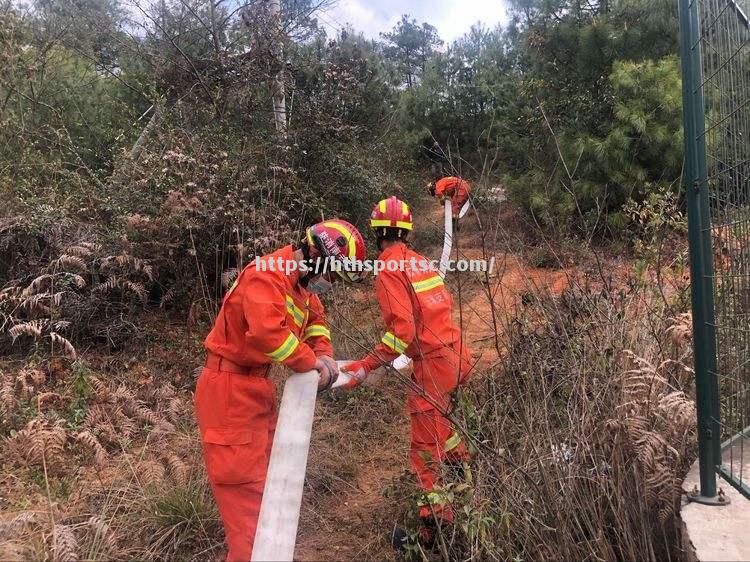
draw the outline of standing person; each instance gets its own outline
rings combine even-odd
[[[452,298],[438,273],[424,266],[431,262],[407,246],[407,237],[413,226],[411,212],[407,204],[394,196],[375,204],[370,222],[376,236],[383,268],[376,278],[376,292],[386,331],[379,344],[362,359],[347,366],[344,370],[354,374],[348,388],[353,388],[366,379],[372,370],[404,354],[413,360],[412,385],[408,392],[407,409],[411,423],[410,464],[424,493],[419,506],[419,514],[424,523],[419,535],[427,543],[432,541],[436,525],[441,521],[453,521],[453,511],[445,496],[440,490],[440,467],[443,462],[460,463],[468,459],[467,448],[447,418],[452,408],[452,398],[456,389],[467,381],[471,368],[469,350],[462,344],[461,333],[451,318]],[[407,535],[401,531],[393,536],[394,546],[402,547]]]
[[[453,218],[457,219],[462,206],[469,200],[471,189],[469,182],[459,177],[451,176],[442,178],[430,185],[430,191],[431,195],[439,198],[443,205],[446,198],[451,198]]]
[[[324,260],[363,260],[365,256],[364,240],[358,230],[346,221],[329,220],[310,227],[300,247],[287,246],[256,260],[245,268],[225,297],[213,328],[206,339],[207,359],[196,388],[195,405],[208,477],[223,522],[228,548],[227,561],[250,561],[277,416],[275,386],[268,376],[272,363],[282,363],[295,372],[319,371],[321,389],[330,389],[338,375],[323,307],[317,295],[328,290],[338,276],[349,282],[360,282],[362,274],[327,269]],[[306,267],[306,271],[292,269],[289,264]]]

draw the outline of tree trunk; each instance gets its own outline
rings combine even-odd
[[[270,0],[269,10],[273,25],[273,52],[282,68],[275,76],[272,83],[273,109],[274,121],[277,132],[285,136],[287,128],[286,119],[285,89],[283,79],[283,48],[281,42],[281,23],[280,0]]]

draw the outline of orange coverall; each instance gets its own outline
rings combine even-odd
[[[468,456],[466,448],[446,417],[451,409],[451,396],[458,386],[466,381],[472,367],[469,350],[462,345],[460,330],[451,319],[452,299],[437,271],[422,271],[419,265],[421,261],[430,262],[400,242],[385,249],[379,257],[387,266],[376,278],[376,293],[387,330],[381,341],[362,362],[369,371],[404,354],[413,360],[413,387],[408,390],[407,409],[411,422],[410,463],[425,493],[427,503],[420,506],[420,516],[427,518],[433,511],[446,519],[452,519],[450,507],[435,490],[441,462],[445,460],[465,460]],[[388,271],[387,263],[406,261],[404,271]],[[418,267],[412,269],[412,258]]]
[[[458,177],[444,177],[435,183],[435,196],[441,199],[447,197],[451,198],[454,216],[458,216],[461,208],[466,202],[469,197],[471,189],[470,184],[466,181]]]
[[[333,356],[330,335],[319,298],[298,285],[298,272],[287,275],[282,271],[257,271],[254,262],[244,269],[226,296],[214,326],[205,341],[208,357],[196,387],[195,405],[209,481],[223,522],[228,548],[227,560],[248,561],[251,555],[277,417],[275,385],[267,378],[272,362],[281,362],[297,373],[312,370],[319,355]],[[293,260],[293,248],[288,246],[260,259]]]

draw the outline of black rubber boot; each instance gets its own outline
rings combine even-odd
[[[426,551],[433,547],[435,540],[435,531],[434,522],[430,521],[425,521],[425,522],[418,532],[418,542]],[[391,534],[391,543],[394,549],[401,551],[405,551],[409,541],[409,534],[403,527],[396,527]]]
[[[395,527],[391,535],[390,541],[394,549],[401,551],[405,550],[408,540],[408,534],[405,529],[399,527]]]

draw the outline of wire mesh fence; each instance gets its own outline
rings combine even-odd
[[[688,189],[694,188],[696,203],[695,210],[700,216],[693,226],[700,227],[693,250],[698,263],[694,274],[705,280],[703,292],[697,296],[701,314],[695,314],[696,299],[694,294],[694,316],[696,320],[696,345],[704,345],[703,373],[696,357],[697,389],[709,395],[704,397],[703,423],[699,420],[699,439],[711,439],[712,443],[704,446],[704,455],[712,460],[701,466],[702,470],[714,470],[746,496],[750,498],[750,24],[748,20],[750,0],[691,0],[686,11],[681,10],[681,23],[685,26],[685,14],[689,16],[687,31],[683,32],[683,56],[693,57],[692,75],[688,68],[686,79],[691,81],[686,90],[686,157],[694,159]],[[692,129],[687,124],[690,111],[694,120]],[[708,384],[701,384],[701,376],[708,379]]]

